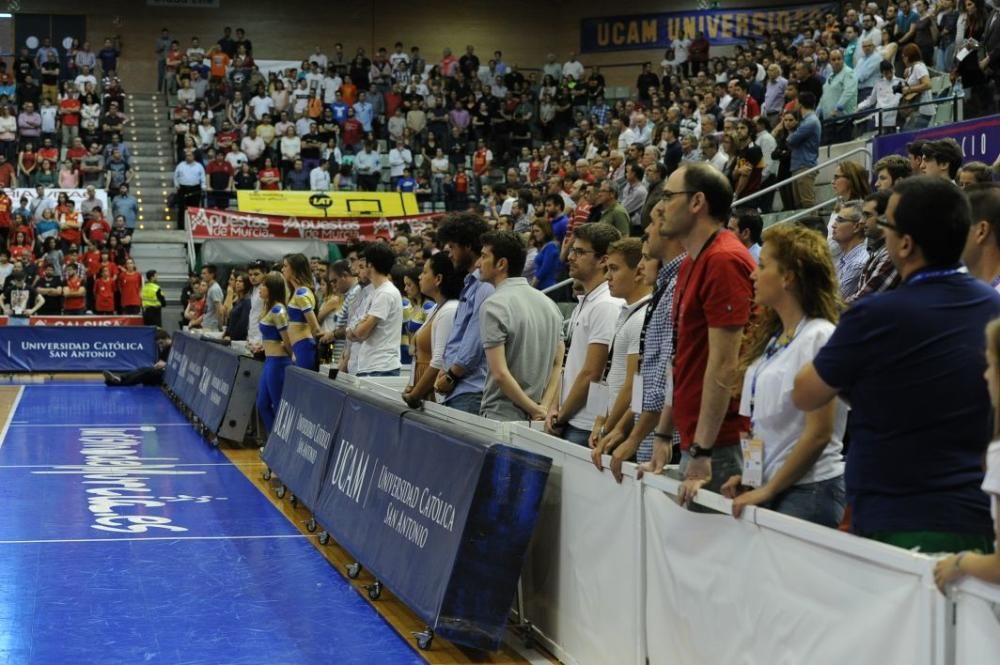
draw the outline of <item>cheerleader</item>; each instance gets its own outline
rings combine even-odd
[[[263,308],[266,313],[261,317],[259,325],[265,357],[256,403],[258,412],[268,433],[272,430],[284,383],[285,370],[291,363],[289,356],[292,346],[289,336],[289,327],[288,312],[285,307],[286,293],[285,282],[281,275],[272,272],[267,275],[259,288],[259,295],[264,304]]]
[[[314,371],[318,369],[316,338],[322,333],[315,313],[316,299],[312,289],[313,281],[308,260],[302,253],[288,255],[283,259],[282,272],[291,293],[287,303],[288,323],[288,334],[296,366]]]

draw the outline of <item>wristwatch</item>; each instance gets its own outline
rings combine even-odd
[[[652,436],[656,439],[660,439],[666,441],[672,441],[673,437],[672,434],[661,432],[654,431]]]
[[[689,455],[693,458],[712,457],[712,449],[703,447],[697,443],[693,443],[688,450]]]
[[[459,377],[450,369],[448,369],[445,374],[448,380],[453,384],[457,384],[459,381]]]

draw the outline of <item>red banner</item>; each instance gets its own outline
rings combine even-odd
[[[308,218],[289,216],[277,216],[261,214],[200,208],[187,208],[187,224],[192,238],[203,240],[218,239],[241,240],[316,240],[334,243],[346,243],[358,240],[370,241],[379,238],[393,238],[400,225],[407,224],[413,233],[419,233],[439,215],[431,214],[392,218]]]
[[[27,319],[27,325],[34,326],[143,326],[143,316],[87,316],[34,316]],[[0,316],[0,326],[9,325],[9,317]]]

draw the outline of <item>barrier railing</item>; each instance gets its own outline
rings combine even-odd
[[[549,436],[529,423],[498,423],[430,404],[408,417],[399,397],[399,379],[338,377],[333,383],[316,375],[314,389],[289,394],[289,408],[319,409],[315,424],[334,428],[342,417],[320,387],[376,395],[387,405],[370,411],[352,443],[377,446],[388,424],[416,416],[433,432],[450,432],[467,440],[501,442],[536,459],[552,459],[548,482],[537,513],[537,525],[521,571],[520,622],[562,662],[594,665],[632,663],[673,664],[790,662],[823,665],[854,661],[892,665],[943,665],[993,662],[998,652],[1000,587],[965,581],[947,598],[933,584],[933,558],[798,520],[759,507],[747,507],[741,520],[731,517],[731,501],[703,489],[693,501],[710,513],[692,513],[675,503],[680,482],[671,467],[665,475],[638,477],[636,464],[624,463],[621,485],[592,465],[589,449]],[[324,512],[336,539],[342,529],[377,540],[382,520],[358,520],[342,508]],[[466,470],[461,459],[449,457],[448,477],[461,478]],[[345,452],[336,436],[325,453],[331,463]],[[279,413],[277,428],[290,433],[296,428]],[[409,449],[426,445],[411,438],[405,441]],[[479,590],[464,588],[460,592],[473,599]],[[306,372],[290,369],[287,381]]]
[[[732,207],[736,208],[741,207],[763,195],[775,192],[808,175],[817,173],[830,166],[847,160],[855,155],[861,154],[865,156],[865,167],[870,169],[872,152],[869,147],[865,146],[852,149],[845,153],[796,174],[778,183],[774,184],[733,202]]]

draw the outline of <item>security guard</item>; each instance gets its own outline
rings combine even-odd
[[[162,326],[162,307],[166,305],[166,301],[161,288],[157,282],[157,273],[154,269],[146,272],[146,281],[141,290],[141,299],[143,311],[143,317],[144,325],[158,327]]]

